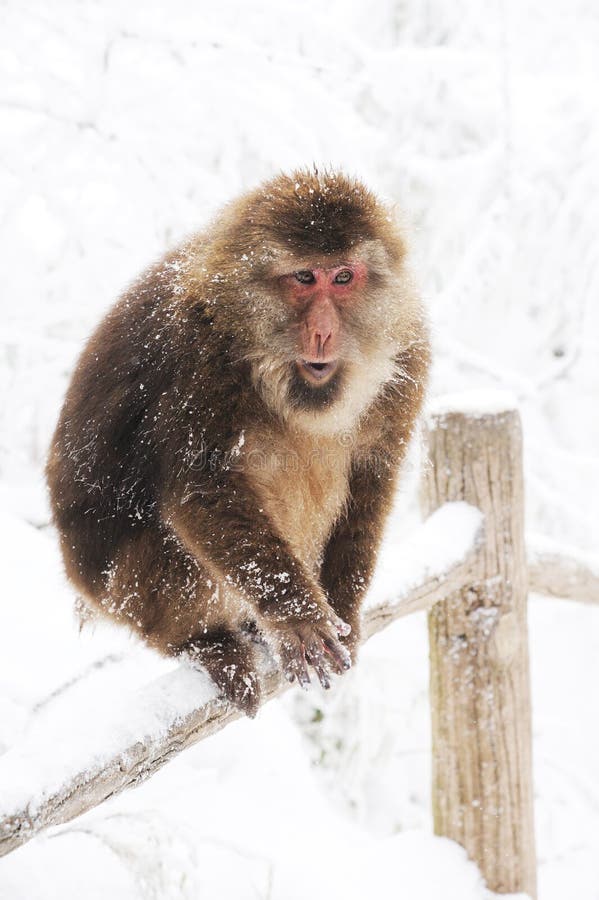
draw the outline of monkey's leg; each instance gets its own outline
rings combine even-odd
[[[250,716],[255,715],[261,698],[252,643],[236,630],[239,611],[232,607],[226,591],[217,585],[199,561],[184,550],[174,535],[165,529],[148,529],[132,537],[121,547],[111,568],[107,584],[108,595],[100,603],[102,609],[140,633],[148,644],[166,655],[188,657],[192,662],[204,667],[229,701],[237,705]]]
[[[261,694],[259,680],[256,671],[256,661],[253,646],[244,636],[223,627],[196,636],[180,648],[182,653],[189,657],[192,662],[204,667],[229,702],[241,709],[244,713],[251,717],[255,716],[260,704]]]

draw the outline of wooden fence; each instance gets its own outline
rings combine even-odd
[[[462,400],[432,410],[424,430],[429,456],[422,481],[422,509],[427,518],[409,543],[410,575],[406,578],[398,568],[398,588],[383,602],[364,610],[364,640],[402,616],[428,609],[433,762],[433,807],[435,832],[458,841],[478,865],[490,888],[500,893],[524,892],[536,897],[536,871],[532,790],[530,693],[527,627],[527,590],[599,604],[599,564],[577,552],[565,553],[549,542],[535,540],[525,545],[521,432],[519,414],[498,398],[483,409]],[[10,852],[46,828],[66,822],[149,777],[177,753],[226,726],[239,714],[219,697],[206,675],[181,667],[142,689],[73,745],[69,735],[49,734],[46,742],[14,747],[0,758],[0,855]],[[269,658],[263,657],[264,703],[290,687]],[[198,707],[192,701],[202,694],[205,701]]]

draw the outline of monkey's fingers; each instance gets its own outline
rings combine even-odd
[[[340,641],[336,626],[327,623],[327,625],[320,625],[317,629],[327,655],[324,659],[328,665],[333,665],[335,671],[339,674],[341,674],[351,667],[351,656],[346,646]],[[348,624],[347,629],[351,630]]]
[[[308,668],[304,657],[302,659],[298,666],[296,675],[298,682],[303,690],[307,690],[311,684],[311,680]]]
[[[313,667],[316,673],[320,683],[322,687],[326,690],[330,689],[331,683],[330,678],[328,672],[326,668],[320,664],[314,662]]]
[[[309,674],[302,669],[296,662],[292,662],[284,670],[286,680],[290,683],[294,683],[295,679],[303,690],[307,690],[311,682]]]
[[[326,638],[324,641],[325,648],[331,659],[329,660],[335,667],[338,673],[341,674],[351,668],[351,657],[349,651],[337,641]]]
[[[325,689],[329,689],[331,684],[328,669],[325,649],[324,644],[320,638],[313,637],[309,644],[305,649],[306,660],[312,667],[317,675],[321,685]]]
[[[351,625],[346,622],[338,616],[334,615],[333,617],[329,617],[327,621],[335,630],[339,635],[345,637],[350,634],[351,630]]]
[[[280,653],[284,671],[287,678],[292,683],[295,677],[302,689],[307,690],[311,682],[304,650],[302,645],[299,641],[295,642],[286,641],[280,648]]]

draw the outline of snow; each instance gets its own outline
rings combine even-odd
[[[395,203],[412,236],[413,265],[431,311],[436,354],[430,397],[481,391],[471,411],[489,410],[494,390],[510,391],[523,415],[528,528],[589,557],[599,545],[599,315],[598,292],[599,134],[597,103],[599,12],[593,0],[458,0],[406,5],[397,0],[246,4],[239,0],[134,4],[67,0],[53,6],[4,2],[0,35],[1,356],[0,362],[0,529],[3,577],[0,610],[0,752],[8,770],[17,748],[31,748],[26,776],[13,775],[0,796],[3,805],[61,777],[61,764],[77,765],[83,750],[99,760],[115,739],[114,725],[125,713],[132,730],[161,729],[166,708],[187,709],[211,690],[199,675],[180,672],[123,633],[104,625],[78,633],[51,528],[41,473],[44,455],[70,372],[87,334],[119,292],[150,260],[208,219],[221,203],[278,170],[311,163],[342,165]],[[422,616],[411,616],[369,641],[357,666],[327,694],[294,692],[263,710],[254,722],[238,722],[182,755],[148,782],[0,860],[0,899],[93,898],[258,898],[404,896],[425,900],[486,897],[479,875],[458,847],[431,835],[426,630]],[[596,900],[599,871],[598,727],[594,713],[599,669],[599,608],[533,597],[530,623],[540,900]],[[465,539],[467,512],[451,546],[434,541],[418,558],[411,542],[419,457],[414,447],[373,590],[395,589]],[[178,686],[142,710],[134,700],[166,684]],[[52,747],[39,771],[36,740]]]
[[[67,708],[60,709],[54,702],[43,715],[38,715],[24,737],[3,755],[0,771],[0,817],[7,817],[26,809],[30,815],[35,816],[40,804],[50,796],[60,793],[75,776],[82,776],[85,782],[120,755],[126,760],[128,750],[141,740],[154,743],[166,735],[171,725],[217,697],[217,691],[207,674],[182,666],[175,671],[162,676],[132,693],[125,691],[111,698],[110,710],[102,710],[90,705],[91,694],[88,690],[77,700],[71,697]]]
[[[375,838],[332,810],[317,781],[294,725],[284,710],[272,704],[260,713],[260,727],[246,721],[236,722],[205,744],[207,752],[202,759],[188,752],[138,790],[104,806],[102,814],[92,813],[60,832],[60,837],[31,843],[3,860],[3,885],[12,900],[24,900],[39,895],[40,880],[33,867],[43,867],[51,876],[48,897],[71,896],[80,886],[79,865],[75,866],[75,879],[68,875],[67,859],[79,858],[97,886],[115,891],[117,897],[137,896],[143,884],[143,897],[270,897],[274,900],[303,900],[307,896],[330,897],[339,900],[388,892],[398,886],[416,900],[424,900],[441,895],[458,900],[476,900],[487,896],[475,866],[467,861],[464,852],[451,842],[412,830],[400,835]],[[104,867],[107,846],[121,865]],[[422,866],[432,853],[435,866]]]
[[[511,410],[518,409],[518,398],[513,392],[489,389],[480,390],[472,390],[440,395],[434,398],[427,406],[427,412],[429,416],[442,416],[451,412],[459,412],[476,417],[492,414],[499,414]]]
[[[464,561],[473,548],[482,530],[484,517],[478,509],[464,502],[447,503],[432,513],[421,527],[416,529],[399,544],[393,538],[393,531],[389,530],[381,559],[366,602],[366,608],[407,595],[410,590],[432,578],[441,579],[452,567]]]
[[[66,689],[68,700],[55,692],[35,708],[36,715],[21,739],[3,754],[0,767],[0,820],[22,815],[24,810],[34,819],[42,802],[55,795],[66,795],[72,782],[87,782],[115,759],[126,760],[130,750],[141,739],[150,747],[156,745],[166,736],[171,726],[217,698],[217,690],[207,675],[184,666],[177,667],[132,691],[123,690],[111,698],[109,707],[89,703],[94,695],[94,678],[89,669],[80,680],[80,691],[75,693],[76,682]],[[393,558],[393,566],[381,566],[366,607],[406,596],[412,588],[431,578],[442,580],[444,573],[465,558],[472,549],[482,526],[482,513],[465,503],[449,503],[435,512],[410,540],[405,541]],[[114,654],[96,668],[120,664],[122,677],[123,659]]]

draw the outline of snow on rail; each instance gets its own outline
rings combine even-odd
[[[426,412],[429,417],[451,414],[465,414],[476,417],[490,416],[517,409],[519,405],[517,397],[511,391],[496,389],[477,389],[439,395],[428,404]]]
[[[11,851],[48,827],[66,822],[150,776],[179,751],[221,729],[240,714],[217,695],[217,690],[207,675],[184,665],[120,699],[109,713],[97,715],[93,708],[87,708],[69,728],[58,734],[49,724],[47,734],[38,732],[14,747],[0,758],[0,856]],[[366,638],[405,614],[426,608],[447,593],[466,584],[483,522],[480,512],[464,503],[452,503],[440,508],[399,548],[392,574],[386,577],[384,601],[366,605],[364,629]],[[263,671],[265,702],[288,687],[271,658],[264,654]],[[380,583],[374,601],[382,594]]]

